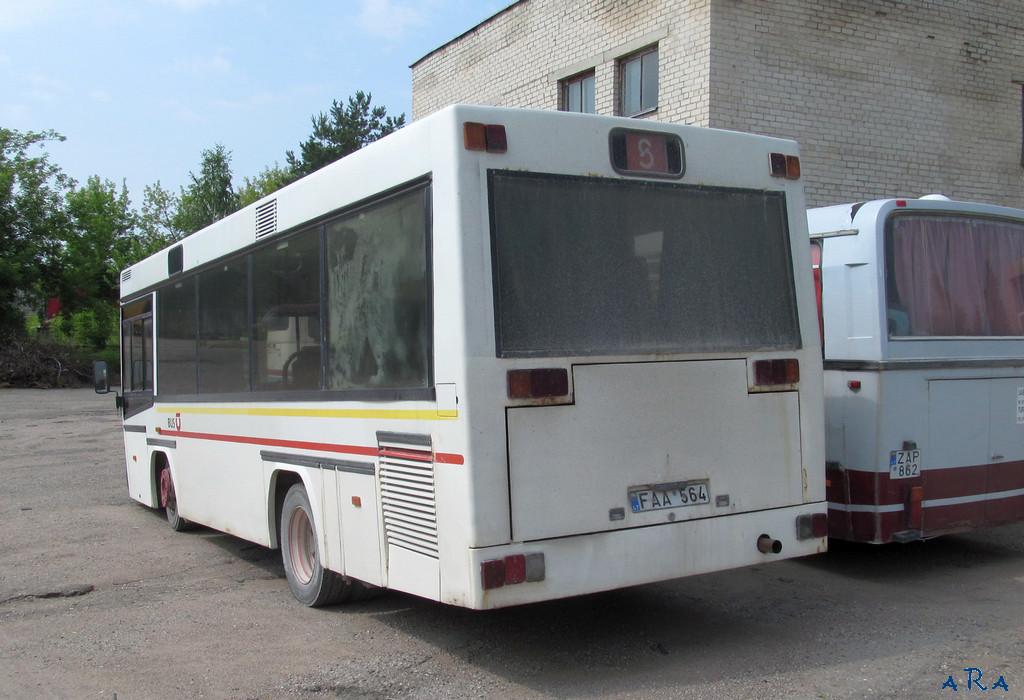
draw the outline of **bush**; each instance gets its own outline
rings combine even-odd
[[[66,338],[78,347],[101,350],[111,345],[117,346],[117,310],[114,306],[100,304],[70,312],[62,312],[53,321],[52,331],[55,335]]]
[[[67,343],[51,339],[36,339],[8,334],[0,340],[0,386],[51,388],[88,386],[92,384],[92,360],[84,358],[81,351]]]

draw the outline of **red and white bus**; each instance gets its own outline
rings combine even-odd
[[[567,113],[456,106],[422,119],[125,270],[121,275],[124,433],[130,496],[148,506],[165,509],[174,527],[198,523],[271,547],[281,547],[291,591],[308,606],[337,602],[380,586],[470,608],[493,608],[616,588],[819,552],[826,547],[821,366],[797,146],[790,141],[699,128]]]
[[[830,537],[877,543],[911,540],[1024,520],[1024,211],[930,196],[919,199],[889,199],[813,209],[808,215],[813,264],[820,302],[824,349],[827,479]]]

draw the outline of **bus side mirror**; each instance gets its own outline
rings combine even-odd
[[[111,368],[106,364],[106,360],[95,360],[92,364],[92,385],[97,394],[107,394],[111,393]]]
[[[98,360],[93,363],[94,388],[96,393],[105,394],[110,392],[109,368],[107,362],[102,360]]]
[[[106,394],[111,392],[109,373],[109,368],[107,362],[102,360],[98,360],[93,362],[94,389],[97,394]],[[116,398],[116,404],[117,408],[122,408],[123,404],[123,398],[119,394]]]

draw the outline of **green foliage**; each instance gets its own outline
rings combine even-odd
[[[203,150],[200,176],[190,172],[191,183],[187,188],[182,188],[177,214],[172,218],[172,223],[175,228],[189,234],[206,227],[239,209],[239,199],[232,186],[232,175],[230,166],[231,154],[222,144],[216,144],[213,149]]]
[[[384,106],[370,107],[371,95],[358,90],[353,97],[349,97],[347,107],[334,100],[328,114],[321,113],[312,117],[313,134],[300,145],[300,157],[290,150],[286,154],[286,160],[293,173],[300,177],[313,172],[355,151],[372,142],[397,130],[405,125],[405,113],[395,117],[388,117]]]
[[[268,166],[258,175],[253,178],[245,177],[243,186],[238,190],[239,206],[241,208],[253,203],[294,181],[296,177],[290,169],[282,168],[276,162],[273,167]]]
[[[61,244],[68,226],[68,220],[63,193],[71,181],[57,167],[49,163],[47,153],[33,156],[30,152],[50,141],[63,141],[64,137],[52,131],[21,133],[0,127],[0,335],[18,334],[24,329],[24,308],[41,302],[39,282],[54,278]]]
[[[118,260],[117,268],[122,269],[143,259],[181,239],[186,235],[186,231],[178,227],[175,220],[180,206],[180,198],[162,187],[158,180],[154,185],[145,187],[142,204],[136,219],[137,227],[122,260]]]
[[[133,210],[126,186],[92,176],[81,186],[49,161],[46,144],[66,140],[53,130],[23,133],[0,127],[0,351],[38,331],[41,343],[33,345],[34,370],[18,364],[26,382],[45,382],[40,378],[54,367],[60,376],[64,349],[46,346],[48,334],[94,352],[117,345],[117,304],[121,270],[312,172],[404,126],[405,114],[389,118],[384,107],[371,107],[371,95],[359,91],[344,104],[334,101],[329,111],[312,117],[313,133],[300,146],[300,156],[287,151],[285,167],[276,163],[243,183],[236,193],[232,185],[231,154],[221,143],[202,152],[199,174],[189,173],[192,182],[177,195],[163,188],[159,182],[145,188],[140,209]],[[45,299],[59,298],[62,312],[51,322],[40,321]],[[8,369],[19,363],[7,352]]]
[[[84,187],[72,187],[66,196],[71,225],[61,251],[61,273],[57,289],[47,287],[44,291],[56,293],[65,309],[76,309],[90,306],[95,302],[114,303],[118,298],[119,270],[118,263],[124,260],[136,228],[136,215],[131,208],[127,190],[123,182],[120,191],[109,181],[101,181],[98,176],[91,176]]]
[[[58,273],[52,280],[40,285],[46,297],[55,296],[61,300],[62,310],[57,322],[68,337],[81,347],[102,348],[116,335],[117,321],[116,307],[119,296],[119,270],[129,256],[135,238],[137,215],[132,209],[127,190],[123,182],[119,191],[111,181],[101,181],[98,176],[91,176],[84,187],[72,186],[66,195],[67,209],[71,224],[58,254]]]
[[[54,337],[67,339],[76,347],[89,350],[102,350],[108,347],[118,347],[118,313],[116,304],[98,303],[75,311],[64,311],[54,319],[51,332]]]

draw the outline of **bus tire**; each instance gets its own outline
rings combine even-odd
[[[159,484],[160,504],[164,508],[167,520],[174,531],[181,532],[194,529],[193,523],[180,516],[177,509],[176,494],[170,470],[166,465],[159,473]]]
[[[280,539],[283,563],[288,583],[295,598],[308,607],[317,607],[342,602],[351,599],[356,582],[349,578],[324,568],[321,563],[317,534],[307,493],[303,485],[299,483],[291,486],[284,499],[280,526]]]

